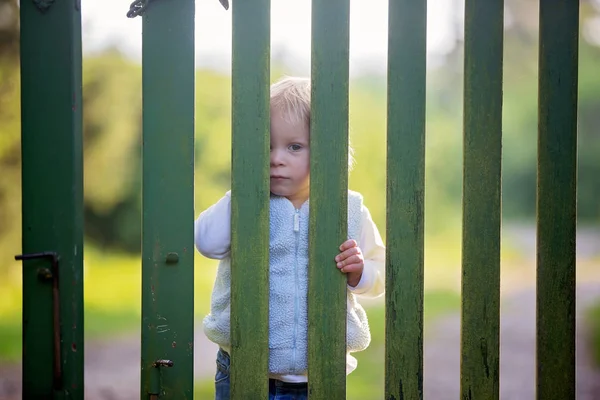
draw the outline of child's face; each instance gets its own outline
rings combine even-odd
[[[270,138],[270,189],[273,194],[286,197],[298,208],[308,199],[310,166],[309,128],[304,121],[294,122],[289,122],[281,111],[271,108]]]

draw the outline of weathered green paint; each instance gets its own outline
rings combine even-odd
[[[385,346],[385,399],[423,399],[423,313],[424,265],[424,201],[426,66],[426,24],[427,6],[426,1],[412,1],[404,0],[389,2],[388,66],[387,155],[386,305]]]
[[[83,336],[83,191],[81,72],[81,16],[72,2],[57,2],[44,15],[32,1],[22,1],[20,9],[21,56],[22,181],[22,253],[58,252],[60,259],[59,287],[60,291],[61,328],[62,387],[54,393],[56,397],[82,399],[84,391],[83,368],[84,355]],[[53,399],[53,356],[52,281],[43,281],[38,278],[38,268],[51,268],[51,261],[43,260],[23,261],[23,367],[22,396],[28,399]]]
[[[141,398],[147,399],[150,394],[156,391],[156,377],[159,381],[160,398],[171,399],[193,398],[193,370],[194,240],[193,176],[194,169],[194,0],[151,2],[143,15],[143,128],[142,247]],[[153,367],[154,362],[160,359],[172,360],[173,367]],[[177,253],[177,263],[174,257],[171,253]],[[155,368],[161,369],[157,375]]]
[[[269,114],[270,42],[270,0],[248,0],[233,3],[232,94],[232,235],[231,252],[232,256],[231,327],[232,352],[231,357],[231,399],[268,399],[268,351],[269,245],[269,171],[270,123]]]
[[[461,399],[499,399],[499,325],[500,267],[501,187],[502,100],[503,28],[503,0],[467,0],[465,4],[464,114],[463,219],[462,272],[461,377]]]
[[[312,90],[311,113],[311,155],[309,255],[308,315],[308,357],[309,399],[346,399],[346,297],[347,277],[336,268],[334,259],[340,251],[339,247],[347,238],[348,142],[349,40],[349,0],[312,0],[312,45],[311,68]]]
[[[537,212],[537,368],[537,400],[575,399],[575,308],[576,254],[576,208],[578,65],[579,1],[541,0],[540,5],[539,68],[539,98]]]

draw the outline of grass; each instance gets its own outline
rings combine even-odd
[[[600,369],[600,301],[588,309],[587,314],[587,318],[588,324],[590,331],[590,343],[593,361],[596,366]]]
[[[214,399],[215,394],[214,387],[214,380],[203,380],[195,382],[194,387],[194,399],[200,399],[205,400]]]

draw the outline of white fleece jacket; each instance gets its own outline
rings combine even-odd
[[[269,367],[270,377],[290,382],[307,381],[307,335],[308,241],[309,201],[297,210],[287,198],[272,195],[270,202],[270,269],[269,282],[270,286],[269,313]],[[381,296],[384,291],[385,247],[367,208],[363,204],[361,195],[352,191],[348,191],[348,237],[357,240],[365,259],[365,267],[359,284],[355,287],[348,286],[347,299],[347,373],[353,371],[358,363],[349,353],[363,350],[370,344],[370,333],[366,313],[356,299],[355,294],[371,297]],[[209,339],[228,351],[230,350],[230,234],[230,219],[231,203],[229,191],[219,201],[201,214],[195,222],[195,243],[200,253],[207,257],[220,260],[211,300],[211,310],[203,322],[205,333]]]

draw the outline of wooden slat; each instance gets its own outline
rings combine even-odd
[[[312,41],[311,72],[312,78],[310,212],[308,334],[309,398],[328,400],[345,399],[346,387],[346,278],[335,266],[334,258],[339,252],[339,247],[347,237],[348,142],[349,16],[349,0],[312,0]]]
[[[576,198],[578,54],[579,16],[579,1],[540,0],[539,70],[539,104],[537,218],[537,376],[537,400],[575,399],[575,288],[576,266]]]
[[[53,398],[54,393],[60,397],[67,390],[71,398],[84,398],[84,385],[83,234],[83,187],[81,15],[74,2],[45,2],[49,8],[43,13],[33,1],[20,2],[21,131],[22,183],[22,250],[12,249],[17,253],[57,252],[60,258],[59,262],[60,318],[61,322],[59,343],[61,359],[62,379],[53,382],[54,363],[53,304],[52,280],[41,280],[37,269],[51,268],[51,259],[23,260],[23,342],[22,395],[24,399]]]
[[[193,394],[194,292],[194,181],[194,0],[182,0],[177,2],[163,1],[150,2],[143,16],[143,75],[143,116],[142,251],[141,396],[147,399],[149,393],[160,394],[160,398],[171,399],[191,398]],[[154,367],[153,363],[160,359],[173,360],[173,367]]]
[[[426,63],[426,1],[389,0],[388,75],[387,146],[387,227],[386,238],[387,244],[386,272],[385,399],[423,399],[423,333],[424,237],[424,202]]]
[[[500,267],[501,187],[502,92],[503,36],[503,0],[467,0],[465,5],[464,121],[463,220],[462,271],[461,392],[461,399],[499,399],[499,325]]]
[[[269,134],[270,128],[269,111],[270,43],[270,0],[249,0],[236,2],[232,5],[233,17],[233,41],[232,100],[233,114],[232,137],[232,259],[231,322],[232,351],[231,358],[231,399],[268,399],[268,352],[269,241]]]

